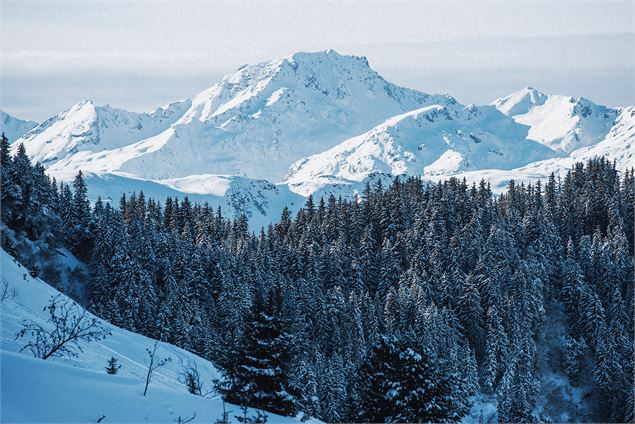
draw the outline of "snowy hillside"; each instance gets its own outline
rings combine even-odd
[[[46,313],[43,309],[58,292],[40,280],[31,278],[28,271],[2,250],[1,254],[2,278],[0,293],[7,293],[1,304],[1,405],[0,422],[96,422],[99,417],[104,416],[104,422],[177,422],[179,417],[186,420],[195,413],[196,417],[192,422],[212,422],[222,416],[222,402],[217,398],[205,398],[189,394],[179,376],[185,366],[196,364],[205,387],[211,390],[211,379],[218,377],[218,372],[208,361],[167,343],[159,343],[157,357],[172,357],[172,362],[154,372],[146,398],[142,396],[147,369],[145,362],[148,355],[145,349],[153,347],[153,340],[102,322],[113,333],[103,341],[82,344],[83,352],[74,360],[60,358],[44,360],[34,358],[26,352],[18,353],[25,340],[14,341],[15,333],[22,328],[22,320],[31,320],[46,326]],[[111,356],[118,357],[121,368],[117,375],[107,375],[104,368]],[[291,422],[289,418],[269,415],[270,422]],[[231,417],[240,414],[238,406],[226,405]]]
[[[0,133],[4,133],[9,140],[9,141],[13,141],[19,138],[31,130],[38,125],[36,122],[16,118],[1,110],[0,111]]]
[[[471,106],[457,110],[441,106],[430,106],[391,118],[368,132],[350,139],[327,151],[296,162],[289,170],[287,181],[294,191],[308,195],[315,187],[315,181],[323,179],[331,179],[335,181],[361,181],[373,174],[380,173],[395,175],[450,175],[467,171],[497,167],[509,169],[538,160],[553,157],[555,152],[527,138],[527,128],[517,123],[490,106]]]
[[[529,87],[522,90],[515,92],[504,98],[496,100],[492,103],[498,110],[513,118],[516,122],[529,126],[528,138],[539,142],[554,150],[562,151],[569,153],[579,148],[596,144],[606,137],[615,122],[620,110],[598,105],[584,98],[574,98],[569,96],[555,95],[546,95],[533,88]]]
[[[284,184],[273,184],[265,180],[253,180],[237,176],[195,175],[182,178],[154,181],[126,175],[106,173],[102,174],[88,173],[86,177],[90,199],[94,201],[99,197],[116,205],[123,194],[138,193],[143,192],[146,198],[152,198],[163,203],[167,197],[183,199],[186,195],[193,203],[209,203],[214,209],[220,206],[224,216],[237,217],[243,214],[247,216],[252,229],[257,230],[279,219],[281,211],[285,206],[294,211],[304,204],[305,198],[293,192]]]
[[[151,113],[136,113],[114,108],[108,105],[102,106],[96,106],[91,100],[86,100],[75,105],[58,115],[47,120],[28,133],[14,143],[14,151],[19,143],[24,143],[28,153],[32,160],[41,162],[47,167],[51,163],[68,157],[79,152],[100,152],[128,145],[154,135],[163,131],[180,118],[189,105],[189,101],[176,102],[158,109]]]
[[[368,130],[391,116],[431,104],[453,105],[456,101],[448,96],[430,95],[391,84],[371,69],[365,58],[341,55],[332,50],[318,53],[297,53],[289,57],[249,66],[244,66],[218,83],[188,100],[192,104],[181,118],[163,132],[134,130],[128,138],[118,138],[117,143],[108,142],[98,149],[89,148],[75,149],[74,139],[88,137],[81,145],[94,144],[94,132],[90,128],[95,119],[90,107],[86,119],[75,118],[69,111],[53,119],[56,133],[44,134],[39,139],[52,140],[52,146],[46,146],[39,142],[30,144],[35,147],[29,154],[36,159],[61,157],[58,151],[73,153],[80,150],[99,151],[98,153],[67,156],[65,161],[55,164],[52,170],[69,169],[97,172],[121,171],[152,179],[174,178],[197,174],[228,174],[279,182],[290,164],[301,157],[317,153],[331,147],[348,138]]]

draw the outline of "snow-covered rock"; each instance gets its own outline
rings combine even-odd
[[[47,120],[13,143],[14,151],[20,143],[24,143],[28,155],[35,161],[41,162],[44,166],[48,167],[53,163],[63,159],[70,159],[77,153],[102,152],[122,147],[147,138],[162,132],[181,117],[190,104],[189,100],[173,103],[158,109],[151,113],[137,113],[113,108],[109,105],[97,106],[90,100],[86,100]]]
[[[547,95],[529,87],[501,99],[496,100],[491,104],[505,114],[512,117],[516,122],[529,126],[528,138],[543,144],[552,149],[569,153],[579,148],[593,145],[598,143],[605,138],[615,123],[620,111],[596,104],[587,99],[558,95]]]
[[[344,56],[330,50],[316,53],[298,53],[278,60],[242,67],[216,84],[183,103],[191,106],[177,120],[167,119],[161,121],[165,128],[147,124],[142,118],[153,119],[153,115],[126,115],[123,111],[105,110],[99,115],[100,108],[90,104],[80,104],[41,125],[39,130],[26,141],[30,156],[41,161],[65,158],[50,166],[52,170],[70,169],[97,172],[125,172],[152,179],[176,178],[196,174],[228,174],[279,182],[290,164],[301,157],[317,153],[370,129],[389,117],[431,104],[452,105],[457,102],[449,96],[428,94],[400,87],[388,82],[373,70],[364,57]],[[115,138],[102,135],[103,128],[120,131]]]
[[[0,133],[4,133],[7,138],[8,138],[9,142],[13,142],[34,128],[39,124],[33,121],[23,120],[12,116],[5,112],[0,109]]]
[[[553,151],[538,143],[527,139],[527,127],[517,123],[491,106],[470,106],[459,109],[436,105],[419,109],[391,118],[366,133],[350,139],[329,150],[301,160],[292,165],[287,175],[287,182],[293,190],[306,195],[326,184],[340,184],[350,180],[359,182],[376,173],[395,175],[451,175],[466,171],[491,168],[511,169],[535,161],[556,156]]]

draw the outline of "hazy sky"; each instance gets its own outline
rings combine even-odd
[[[429,92],[448,92],[464,103],[485,103],[528,85],[546,92],[587,97],[597,102],[614,106],[634,103],[633,1],[427,1],[395,3],[369,2],[312,2],[98,1],[48,1],[44,2],[0,0],[0,108],[23,119],[43,120],[86,98],[133,110],[149,110],[173,100],[188,97],[209,86],[243,64],[268,60],[300,51],[335,49],[341,53],[367,56],[371,66],[392,82]]]

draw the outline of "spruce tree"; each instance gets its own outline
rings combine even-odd
[[[119,369],[121,368],[121,366],[118,362],[118,358],[114,356],[111,356],[105,369],[108,374],[113,375],[117,374]]]
[[[429,352],[424,349],[416,351],[397,339],[383,337],[374,347],[369,357],[362,365],[358,378],[360,397],[360,404],[357,409],[356,420],[362,422],[458,422],[468,411],[468,405],[462,402],[462,396],[457,396],[459,382],[455,377],[445,371]]]
[[[274,287],[266,300],[260,295],[256,296],[252,314],[246,325],[242,346],[243,352],[234,359],[236,363],[231,368],[231,372],[226,372],[223,380],[218,384],[217,388],[227,402],[244,405],[284,415],[292,415],[295,410],[294,396],[290,391],[290,387],[287,371],[289,356],[290,340],[280,316],[280,291]]]

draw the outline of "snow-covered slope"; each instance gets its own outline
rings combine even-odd
[[[46,313],[43,309],[51,297],[60,293],[39,279],[31,278],[28,270],[17,263],[3,250],[0,256],[2,272],[1,294],[6,289],[6,298],[1,302],[0,391],[0,422],[95,422],[104,414],[103,422],[176,422],[190,417],[195,413],[196,417],[192,422],[213,422],[222,415],[222,401],[216,397],[204,398],[189,394],[178,378],[185,365],[196,365],[207,388],[211,390],[211,380],[218,377],[218,373],[211,363],[197,356],[167,343],[159,343],[157,357],[172,357],[172,362],[154,372],[147,397],[142,397],[147,369],[144,364],[147,357],[146,349],[155,344],[153,340],[102,322],[113,334],[100,342],[83,343],[83,351],[75,360],[60,358],[44,360],[34,358],[25,352],[19,353],[25,340],[14,341],[14,334],[22,328],[22,319],[32,320],[46,327]],[[104,368],[110,356],[117,356],[122,367],[117,375],[107,375]],[[269,422],[292,422],[291,418],[269,415]],[[235,415],[241,414],[237,406],[226,405]]]
[[[517,122],[530,127],[528,137],[543,144],[552,149],[569,153],[574,150],[596,144],[605,138],[613,126],[620,111],[596,104],[584,98],[575,98],[568,96],[544,94],[535,89],[529,87],[513,93],[508,96],[494,101],[492,105],[505,114],[512,117]]]
[[[162,132],[181,117],[190,104],[189,100],[172,103],[151,113],[136,113],[114,108],[108,105],[102,106],[95,106],[92,101],[88,100],[79,103],[42,123],[14,143],[12,148],[16,149],[19,143],[24,143],[28,154],[34,161],[38,161],[49,167],[51,163],[70,157],[79,152],[102,152],[131,144]]]
[[[461,172],[495,167],[509,169],[554,156],[553,151],[538,143],[527,139],[527,127],[518,124],[491,106],[469,106],[459,110],[436,105],[415,110],[392,118],[362,135],[350,139],[331,149],[296,162],[287,173],[287,181],[293,190],[306,195],[317,188],[316,181],[328,184],[344,181],[361,181],[373,174],[380,173],[395,175],[451,175]]]
[[[38,125],[36,122],[26,120],[22,120],[18,118],[12,116],[5,112],[0,109],[0,133],[4,133],[10,143],[18,139]]]
[[[213,86],[189,99],[191,106],[179,120],[164,131],[145,139],[137,138],[138,143],[130,144],[131,138],[106,146],[111,151],[83,152],[69,156],[53,166],[53,170],[70,169],[97,172],[121,171],[152,179],[176,178],[196,174],[214,174],[237,175],[279,182],[290,164],[301,157],[317,153],[333,146],[352,136],[365,132],[389,117],[431,104],[452,105],[456,101],[449,96],[430,95],[391,84],[374,71],[364,57],[344,56],[331,50],[317,53],[298,53],[278,60],[242,67]],[[60,157],[55,151],[61,149],[74,154],[74,144],[68,144],[70,137],[47,136],[42,139],[60,139],[60,148],[42,147],[48,157]],[[68,113],[54,119],[73,133],[84,134],[88,129],[67,117]],[[40,160],[44,154],[31,155]]]
[[[187,195],[190,201],[202,204],[206,202],[215,208],[220,206],[224,216],[235,218],[243,214],[247,216],[252,229],[256,231],[278,220],[282,210],[286,205],[292,212],[305,204],[305,198],[291,191],[285,184],[273,184],[265,180],[254,180],[236,176],[196,175],[174,179],[153,181],[123,174],[113,174],[109,173],[99,174],[87,173],[86,178],[89,198],[93,201],[100,197],[117,205],[122,194],[138,193],[142,191],[147,198],[152,198],[163,203],[167,197],[183,199]]]
[[[563,175],[578,162],[585,162],[589,159],[596,157],[604,157],[611,161],[615,161],[618,171],[624,171],[635,167],[635,106],[621,108],[614,125],[610,130],[605,139],[594,145],[577,149],[571,152],[568,156],[544,160],[531,163],[525,166],[509,170],[491,169],[463,173],[460,177],[465,177],[469,183],[478,183],[482,178],[491,182],[493,191],[503,192],[512,178],[517,181],[532,182],[539,180],[546,181],[552,173],[557,176]],[[427,178],[436,181],[443,180],[445,176],[431,176]]]

